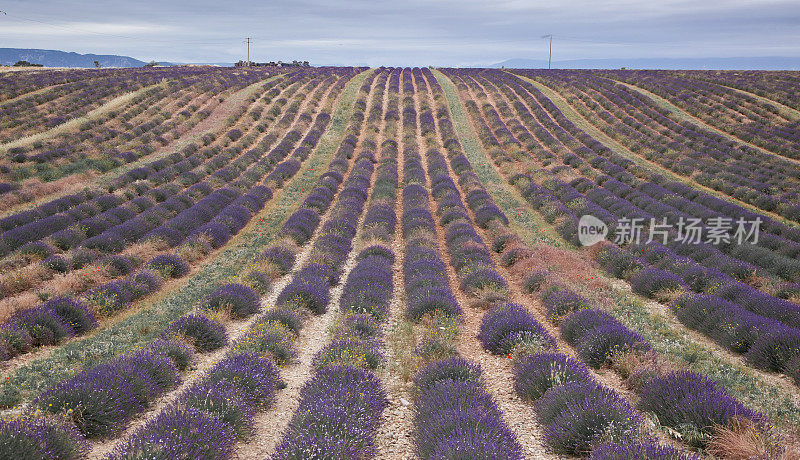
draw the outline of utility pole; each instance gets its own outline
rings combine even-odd
[[[552,48],[552,41],[553,35],[551,34],[546,34],[548,35],[543,35],[542,38],[549,38],[549,52],[548,65],[548,69],[551,69]]]
[[[247,37],[247,64],[245,65],[250,66],[251,66],[250,55],[250,46],[251,38],[249,37]]]

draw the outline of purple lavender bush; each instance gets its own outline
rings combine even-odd
[[[470,381],[457,381],[450,379],[443,379],[428,387],[415,398],[413,409],[413,419],[414,433],[417,455],[421,458],[430,458],[435,452],[460,451],[470,452],[461,444],[470,439],[478,442],[471,445],[472,452],[477,453],[476,458],[483,458],[497,451],[505,453],[503,458],[516,459],[522,458],[522,449],[512,431],[503,423],[501,412],[489,394],[480,386]],[[488,438],[494,441],[488,444],[482,441]],[[481,447],[487,448],[489,452],[482,452]]]
[[[224,346],[228,343],[228,337],[223,325],[202,315],[194,314],[190,314],[177,319],[173,322],[162,332],[161,337],[167,339],[176,336],[180,338],[188,340],[195,349],[200,352],[206,352],[215,350]]]
[[[639,406],[641,410],[652,412],[657,416],[660,423],[680,432],[686,442],[693,446],[703,447],[711,437],[714,426],[727,426],[733,417],[742,417],[752,420],[763,427],[766,422],[763,416],[746,408],[736,399],[728,395],[726,391],[715,382],[704,376],[691,371],[682,371],[655,378],[646,383],[641,389]]]
[[[293,332],[280,322],[263,319],[256,324],[240,339],[233,345],[233,350],[237,352],[254,353],[254,354],[271,356],[279,366],[289,361],[296,356],[295,344],[296,336]]]
[[[514,303],[504,303],[495,307],[485,314],[482,320],[478,337],[484,348],[494,354],[509,354],[517,344],[537,342],[541,348],[546,349],[555,347],[555,340],[532,315],[526,308]]]
[[[784,371],[789,361],[800,355],[800,330],[787,327],[778,327],[773,330],[765,333],[758,337],[745,355],[746,360],[757,368],[780,372]]]
[[[198,385],[210,387],[218,383],[226,383],[242,391],[247,401],[252,407],[265,408],[270,406],[280,385],[277,367],[270,359],[253,354],[245,353],[239,353],[226,357],[215,365],[201,381]]]
[[[591,375],[583,363],[560,353],[535,353],[515,363],[514,370],[514,390],[521,398],[532,401],[538,400],[546,391],[555,386],[559,386],[571,382],[588,382],[592,380]]]
[[[313,364],[316,369],[334,365],[347,365],[369,369],[373,370],[383,363],[385,357],[382,353],[380,343],[371,339],[362,340],[351,338],[344,338],[334,340],[321,349],[314,358]]]
[[[310,264],[305,267],[299,272],[295,276],[279,295],[277,301],[277,305],[281,307],[305,308],[318,315],[324,313],[327,309],[329,301],[329,288],[328,279],[330,275],[329,271],[325,267],[315,264]]]
[[[365,250],[376,254],[362,257],[349,274],[345,283],[340,304],[350,312],[369,314],[380,322],[388,315],[389,303],[393,288],[392,265],[390,260],[379,254],[375,246],[374,246]],[[393,260],[393,255],[390,250],[389,254]]]
[[[188,274],[189,270],[188,264],[180,256],[173,254],[162,254],[151,259],[147,264],[147,268],[150,268],[160,274],[164,278],[180,278]]]
[[[41,305],[34,308],[17,312],[11,317],[10,322],[18,328],[26,332],[31,339],[32,346],[54,345],[66,338],[74,336],[74,332],[68,320],[61,317],[51,309]]]
[[[69,414],[80,432],[91,438],[100,438],[114,435],[123,429],[131,418],[142,411],[158,396],[179,383],[178,370],[168,357],[143,350],[132,355],[124,356],[106,364],[102,364],[85,370],[68,379],[53,385],[32,401],[31,405],[45,412]]]
[[[252,433],[254,408],[250,403],[244,391],[227,382],[219,381],[209,385],[195,385],[180,396],[179,403],[180,407],[194,409],[205,413],[217,420],[232,428],[237,437],[243,440],[248,438]]]
[[[10,322],[0,327],[0,360],[4,361],[29,351],[33,345],[33,340],[29,333],[24,329]]]
[[[545,426],[545,441],[555,453],[571,455],[585,455],[590,452],[593,444],[600,440],[609,441],[645,439],[642,419],[625,400],[612,390],[601,386],[594,382],[572,382],[553,387],[545,392],[536,404],[535,410],[539,419]]]
[[[211,311],[223,311],[230,312],[235,318],[243,318],[258,312],[260,308],[260,297],[254,290],[247,286],[233,283],[220,286],[205,298],[204,304],[204,308]]]
[[[139,299],[160,289],[163,283],[163,279],[153,271],[148,269],[144,269],[130,276],[127,281],[130,283],[132,290],[132,297],[135,299]]]
[[[600,395],[594,395],[569,401],[558,415],[545,429],[545,441],[555,453],[573,455],[584,455],[590,452],[593,444],[599,439],[608,440],[618,440],[643,439],[643,420],[624,399],[610,392]]]
[[[61,273],[66,273],[69,269],[69,264],[63,257],[59,256],[51,256],[41,261],[41,264],[45,267],[56,272]]]
[[[96,311],[104,315],[110,315],[126,309],[134,299],[135,286],[127,279],[121,279],[111,281],[91,289],[84,294],[85,301],[93,306]]]
[[[95,328],[98,324],[94,315],[85,304],[75,299],[68,297],[60,297],[50,300],[44,303],[41,308],[49,310],[67,322],[72,330],[76,334],[83,334]]]
[[[406,312],[406,316],[410,319],[417,320],[427,313],[439,312],[447,315],[456,316],[460,315],[461,309],[449,286],[441,287],[423,286],[409,292]]]
[[[592,451],[589,460],[700,460],[699,456],[690,453],[684,452],[677,448],[658,444],[653,442],[645,442],[639,443],[627,441],[619,442],[607,442],[595,447]]]
[[[361,340],[374,339],[379,339],[382,335],[381,325],[371,316],[367,314],[348,314],[341,322],[340,329],[335,337],[350,338]]]
[[[192,348],[183,342],[175,340],[157,339],[149,344],[148,349],[154,353],[166,356],[173,362],[179,371],[184,372],[189,366],[194,356],[194,352]]]
[[[574,311],[582,309],[591,308],[588,300],[568,289],[564,288],[552,288],[542,293],[541,298],[546,309],[550,320],[558,324],[566,316]]]
[[[69,421],[54,417],[50,418],[33,416],[0,420],[0,452],[4,458],[13,459],[53,459],[76,460],[85,458],[88,453],[90,446],[83,436]]]
[[[585,335],[591,330],[601,325],[610,324],[618,324],[618,321],[610,314],[604,311],[596,309],[583,309],[573,312],[564,318],[559,327],[563,339],[568,343],[572,345],[576,345],[582,342]]]
[[[483,386],[482,371],[479,365],[475,365],[460,357],[456,356],[433,362],[426,366],[415,374],[413,381],[415,391],[423,393],[429,388],[441,381],[448,380],[463,382],[469,382],[477,386]]]
[[[300,330],[302,327],[303,321],[301,316],[298,312],[284,308],[274,308],[264,313],[260,318],[260,321],[274,321],[281,324],[296,334],[299,334]]]
[[[651,346],[642,337],[618,323],[607,323],[587,331],[576,348],[579,356],[585,363],[593,367],[598,367],[622,354],[628,353],[634,350],[643,351],[650,350]]]
[[[132,436],[117,447],[108,458],[112,460],[124,460],[133,458],[228,459],[233,455],[236,436],[232,427],[224,422],[204,412],[190,408],[183,409],[175,407],[161,412],[154,421],[137,430]]]
[[[300,403],[278,448],[272,459],[287,459],[310,458],[316,453],[329,458],[372,458],[375,454],[375,439],[380,424],[382,412],[388,404],[387,398],[378,378],[368,370],[349,366],[330,366],[319,370],[300,392]]]
[[[668,291],[675,291],[686,288],[686,287],[681,277],[666,271],[651,267],[647,267],[634,274],[630,279],[630,281],[633,291],[646,297],[651,298]]]

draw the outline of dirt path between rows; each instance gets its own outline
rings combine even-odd
[[[402,340],[400,326],[404,316],[406,301],[403,268],[405,249],[402,228],[403,203],[402,196],[404,177],[404,153],[405,145],[402,134],[403,128],[402,118],[398,122],[398,145],[397,150],[398,186],[395,204],[396,225],[392,247],[395,257],[395,263],[393,267],[393,279],[394,287],[389,309],[389,317],[385,328],[387,340],[385,344],[387,363],[379,375],[387,390],[389,404],[383,411],[381,425],[376,436],[376,458],[387,459],[405,459],[414,458],[414,448],[411,405],[410,385],[402,379],[398,365],[398,357],[404,350],[396,349],[400,345],[393,339]],[[399,110],[404,94],[401,83],[397,97]],[[387,108],[388,92],[383,108]],[[402,72],[399,80],[402,82]]]

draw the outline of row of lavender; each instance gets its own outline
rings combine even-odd
[[[371,458],[375,455],[374,442],[383,409],[387,406],[386,395],[374,371],[383,363],[381,322],[387,318],[393,288],[392,273],[394,254],[385,244],[373,244],[349,255],[343,251],[337,260],[352,260],[355,264],[348,274],[339,298],[330,300],[338,302],[339,310],[331,341],[320,350],[313,359],[314,375],[300,390],[300,402],[272,458],[277,459],[304,458]],[[396,148],[390,143],[380,141],[384,132],[380,126],[384,111],[382,99],[390,80],[397,78],[397,73],[381,69],[369,109],[370,116],[364,129],[353,174],[358,174],[359,164],[379,161],[374,184],[368,191],[369,181],[362,181],[358,199],[343,190],[340,196],[339,211],[333,210],[334,219],[358,222],[359,228],[346,233],[345,237],[358,234],[362,243],[368,238],[390,243],[394,226],[393,204],[397,182]],[[378,143],[382,144],[379,160],[375,159]],[[368,192],[370,204],[363,212]]]
[[[795,159],[800,158],[800,127],[796,117],[788,116],[775,104],[758,100],[754,96],[730,89],[720,84],[718,79],[713,77],[697,76],[690,78],[671,72],[647,72],[643,71],[627,72],[601,72],[605,76],[640,86],[665,98],[717,128],[730,133],[746,142],[752,143],[783,156]],[[784,94],[781,100],[789,104],[794,104],[792,97],[787,94],[791,85],[783,86],[772,82],[767,77],[765,96],[769,97],[772,92],[777,90]],[[740,85],[749,90],[751,84]]]
[[[619,394],[599,386],[582,364],[559,353],[553,353],[555,341],[526,309],[512,304],[500,304],[484,316],[479,337],[485,349],[499,355],[516,355],[515,376],[515,389],[522,399],[537,401],[536,412],[545,427],[546,441],[557,453],[584,454],[591,450],[593,458],[623,458],[636,455],[681,457],[676,451],[655,445],[646,433],[644,421]],[[561,336],[585,363],[597,368],[628,353],[642,354],[650,350],[649,345],[607,313],[592,308],[588,301],[562,285],[546,281],[547,272],[525,273],[525,286],[528,292],[538,292],[544,281],[548,287],[540,292],[550,322],[560,325]],[[745,417],[764,423],[762,416],[747,410],[714,383],[696,373],[686,371],[678,374],[659,375],[655,373],[642,378],[638,391],[641,397],[640,409],[656,413],[661,423],[674,429],[697,430],[702,434],[688,441],[701,445],[707,443],[712,425],[733,423],[735,417]],[[505,265],[512,266],[533,253],[518,239],[508,233],[506,221],[498,219],[487,226],[497,244],[493,244]],[[462,176],[467,177],[473,174],[454,137],[448,146],[451,165],[461,164]],[[681,389],[678,395],[664,396],[664,387],[672,384]],[[449,138],[449,121],[442,120],[444,139]],[[478,181],[472,190],[486,192]],[[490,198],[484,198],[484,206],[493,205]],[[609,441],[613,443],[598,446],[597,442]],[[470,205],[475,216],[479,215],[478,210]],[[458,183],[470,183],[463,178]],[[714,402],[705,402],[710,397]]]
[[[458,141],[449,118],[448,111],[442,100],[442,91],[435,79],[428,73],[428,81],[438,104],[437,119],[441,145],[446,145],[448,159],[435,150],[428,150],[428,168],[432,183],[440,184],[433,195],[439,204],[437,213],[444,228],[450,261],[460,282],[460,289],[465,295],[490,308],[482,319],[478,337],[484,349],[495,355],[510,355],[520,348],[534,352],[528,359],[521,359],[516,370],[516,388],[520,394],[537,383],[531,378],[534,373],[525,371],[537,363],[548,365],[569,360],[563,354],[543,353],[555,349],[555,341],[525,308],[508,301],[509,285],[495,267],[491,253],[474,227],[473,221],[484,230],[491,229],[495,241],[509,243],[515,236],[506,229],[508,221],[477,178]],[[600,439],[608,441],[645,439],[642,421],[625,400],[614,392],[594,383],[595,393],[587,392],[584,398],[586,407],[579,411],[559,406],[556,402],[547,405],[549,418],[544,416],[544,410],[538,410],[539,419],[545,426],[546,442],[554,452],[573,455],[585,453]],[[520,455],[520,448],[509,441],[509,434],[502,425],[486,431],[487,437],[482,442],[492,446],[490,451],[513,458]],[[446,363],[447,373],[455,373],[468,383],[480,379],[479,370],[455,360]],[[447,163],[458,176],[459,187],[464,190],[469,209],[463,204],[460,191],[450,177]],[[479,407],[486,403],[478,398],[474,404]],[[610,345],[604,350],[609,353],[614,347]]]
[[[661,290],[689,288],[702,292],[713,292],[737,304],[732,306],[724,302],[725,309],[714,307],[715,311],[727,313],[728,320],[706,325],[704,329],[716,329],[712,335],[728,346],[741,351],[747,351],[758,341],[751,356],[757,366],[774,370],[783,370],[795,353],[797,332],[792,327],[797,324],[798,307],[791,303],[765,294],[720,272],[726,266],[719,258],[711,257],[714,250],[707,245],[690,245],[670,244],[678,253],[660,244],[652,242],[637,249],[636,253],[668,270],[680,276],[670,275],[662,270],[645,270],[638,275],[635,286],[638,291],[652,296]],[[587,214],[615,219],[615,215],[599,213],[603,208],[591,207],[592,199],[599,199],[593,184],[585,179],[576,181],[579,189],[588,191],[583,195],[569,185],[557,180],[545,182],[546,189],[537,185],[532,177],[518,176],[512,179],[533,205],[544,212],[546,218],[551,221],[568,216],[572,226],[562,225],[562,234],[574,240],[577,216]],[[633,254],[626,252],[603,252],[603,264],[618,276],[628,275],[642,265],[633,262]],[[601,204],[619,215],[631,217],[620,204],[627,204],[628,209],[636,209],[630,202],[610,201],[607,194]],[[699,302],[688,303],[692,308],[683,311],[688,323],[697,323],[689,317],[701,318],[703,314],[698,311]],[[602,183],[607,187],[616,184],[618,190],[626,188],[625,184],[609,179]],[[703,267],[685,255],[705,261]],[[653,190],[658,186],[652,185],[648,189]]]
[[[234,136],[233,130],[219,140],[225,145],[233,137],[239,140],[223,150],[218,147],[199,149],[193,146],[184,150],[184,156],[176,154],[125,174],[117,184],[111,185],[113,189],[139,177],[146,177],[149,182],[138,182],[127,189],[123,196],[119,193],[102,195],[91,201],[74,206],[61,214],[51,215],[47,221],[60,220],[58,216],[70,218],[76,212],[84,211],[83,221],[54,233],[48,238],[55,248],[44,246],[40,243],[34,243],[32,249],[41,257],[48,258],[56,248],[63,250],[77,248],[73,252],[82,259],[95,254],[97,250],[115,253],[144,236],[146,240],[153,240],[146,233],[165,222],[210,193],[212,187],[241,183],[246,185],[249,180],[260,180],[265,168],[269,170],[294,148],[294,144],[303,139],[302,149],[306,151],[320,131],[316,125],[302,139],[303,133],[312,120],[309,114],[301,118],[296,130],[288,132],[284,138],[265,158],[259,159],[259,151],[268,150],[281,134],[281,128],[276,128],[262,138],[255,149],[240,153],[256,140],[257,133]],[[18,245],[27,239],[37,236],[45,237],[56,228],[42,228],[41,221],[35,221],[9,230],[3,234],[11,244]],[[14,215],[4,220],[9,224],[22,223],[41,214],[47,204],[31,211]],[[322,98],[331,81],[317,79],[308,83],[318,86],[312,101]],[[298,110],[288,110],[281,121],[295,122]],[[105,212],[97,215],[91,204],[103,200]],[[177,242],[174,233],[163,236],[173,245]],[[276,179],[271,186],[280,185],[281,176],[272,176]],[[62,261],[47,258],[46,265]],[[152,198],[164,202],[153,206]],[[162,186],[150,189],[149,183]],[[20,252],[25,253],[29,245],[22,247]],[[140,205],[131,212],[131,204]],[[25,263],[27,259],[18,257],[19,262]],[[38,235],[38,229],[46,231],[43,235]],[[286,91],[291,95],[294,90],[290,88]],[[336,92],[337,84],[331,90]]]
[[[174,404],[135,432],[106,458],[126,458],[148,454],[154,447],[154,440],[172,456],[188,458],[230,458],[234,451],[236,441],[248,439],[253,433],[253,411],[268,409],[281,382],[273,362],[284,365],[295,355],[294,344],[303,326],[302,315],[312,312],[297,294],[297,281],[307,264],[278,295],[278,305],[253,321],[247,333],[233,344],[226,357],[212,368],[208,373],[179,395]],[[347,170],[352,147],[351,143],[343,143],[330,164],[328,172],[320,176],[317,186],[298,211],[291,215],[282,229],[284,234],[290,233],[290,229],[297,229],[297,216],[308,215],[307,211],[312,208],[317,214],[316,223],[330,205]],[[271,268],[261,273],[262,277],[287,275],[295,263],[298,248],[291,244],[279,243],[266,250],[260,258]],[[363,180],[363,172],[357,165],[344,185],[338,202],[326,224],[335,223],[337,218],[346,219],[353,217],[342,215],[354,204],[351,193],[345,194],[347,190],[356,190]],[[320,260],[339,249],[324,238],[325,229],[312,245],[312,260]],[[297,240],[297,244],[306,244],[315,230],[311,227],[308,238]],[[332,267],[321,263],[317,267]],[[367,93],[370,86],[365,82]],[[185,409],[187,401],[190,409]]]
[[[592,75],[563,72],[541,80],[550,85],[555,85],[563,92],[574,94],[585,104],[576,106],[596,124],[606,122],[604,130],[637,154],[701,184],[753,205],[763,210],[774,212],[796,221],[800,215],[800,207],[795,189],[800,178],[800,168],[795,164],[695,125],[687,121],[678,122],[671,120],[669,111],[660,107],[652,100],[618,83]],[[531,77],[537,74],[524,74]]]
[[[217,69],[178,67],[161,69],[146,69],[116,72],[105,74],[99,78],[81,80],[55,87],[50,91],[19,99],[0,106],[0,126],[3,130],[2,142],[8,142],[44,129],[50,128],[84,115],[94,108],[116,96],[167,80],[176,80],[197,75],[212,73],[226,73],[233,74],[252,73],[260,77],[270,73],[262,70]]]
[[[8,172],[14,180],[19,181],[36,171],[40,176],[52,167],[53,160],[59,165],[89,158],[110,158],[107,163],[98,163],[96,167],[111,168],[118,163],[143,156],[150,149],[170,143],[167,137],[177,137],[177,128],[185,130],[210,115],[210,108],[218,103],[214,97],[226,92],[232,92],[261,80],[261,76],[255,75],[220,75],[195,76],[172,81],[167,85],[159,85],[140,93],[119,111],[112,111],[82,124],[77,130],[65,133],[27,147],[9,148],[6,153],[13,162],[30,165],[27,169],[18,167]],[[53,181],[60,177],[51,173],[42,178]],[[47,169],[29,163],[50,163]],[[74,167],[63,170],[62,174],[73,173]],[[134,147],[134,140],[141,144]],[[203,110],[198,109],[210,102]],[[121,147],[123,154],[116,149]]]
[[[532,95],[551,107],[546,111],[539,105],[537,119],[547,123],[549,129],[564,139],[567,149],[562,160],[564,164],[591,176],[590,171],[596,169],[601,171],[596,177],[597,187],[609,183],[609,191],[620,198],[630,198],[631,203],[644,207],[642,211],[631,213],[630,208],[622,209],[623,215],[630,218],[642,218],[646,224],[650,216],[666,216],[669,223],[675,225],[680,217],[702,219],[701,226],[707,226],[711,219],[718,218],[751,222],[758,218],[762,220],[761,230],[757,244],[734,245],[729,241],[720,241],[715,244],[716,248],[705,245],[705,250],[719,249],[744,262],[745,265],[717,260],[718,265],[728,266],[731,274],[741,278],[753,272],[755,265],[786,279],[795,279],[800,268],[797,258],[800,253],[800,246],[797,242],[799,235],[795,229],[779,223],[767,217],[756,214],[677,182],[670,182],[659,176],[636,167],[628,160],[616,157],[604,146],[580,130],[533,87],[508,74],[503,74],[491,79],[505,94],[512,98],[521,97],[529,106],[539,102]],[[520,109],[519,104],[516,108],[520,116],[532,129],[538,125],[529,112]],[[530,134],[520,125],[514,125],[521,138],[530,139]],[[492,124],[495,129],[508,131],[500,119],[496,117]],[[570,152],[574,151],[582,157],[582,161]],[[636,187],[636,193],[625,192]],[[487,78],[483,84],[491,84]],[[549,113],[556,120],[557,124],[551,119]],[[608,176],[612,177],[616,181],[609,181]],[[612,219],[612,230],[616,221]],[[594,198],[599,202],[602,196]],[[601,218],[609,216],[605,212]],[[620,182],[619,187],[611,188]]]
[[[260,160],[259,175],[242,182],[250,190],[240,196],[232,190],[226,195],[226,188],[215,191],[166,222],[164,229],[172,229],[169,224],[178,220],[193,228],[184,229],[190,240],[183,245],[206,254],[213,248],[223,245],[230,237],[241,229],[272,195],[271,189],[262,185],[254,185],[254,181],[259,180],[268,172],[263,182],[279,186],[283,181],[294,174],[315,144],[330,118],[324,113],[319,115],[313,129],[307,135],[303,145],[294,149],[290,157],[273,168],[269,166],[287,155],[290,147],[280,150],[284,152],[281,156],[273,155],[274,150]],[[126,308],[133,300],[152,291],[158,284],[153,274],[140,272],[120,281],[116,281],[91,289],[84,297],[94,305],[96,311],[106,314]],[[46,320],[55,325],[59,319],[46,304],[27,313],[23,313],[12,319],[8,329],[9,355],[13,355],[26,349],[25,332],[32,335],[43,334],[41,323]],[[179,256],[159,256],[145,268],[155,267],[162,276],[183,276],[185,263]],[[150,229],[146,221],[129,227],[141,234]],[[139,280],[148,280],[151,289],[143,289]],[[171,246],[180,243],[185,237],[170,240]],[[249,156],[255,158],[258,150],[253,150]],[[119,235],[108,240],[119,240]],[[47,344],[37,340],[35,344]]]
[[[438,253],[445,249],[451,266],[462,279],[460,284],[465,290],[479,284],[491,284],[497,280],[476,244],[469,244],[475,231],[463,221],[465,210],[459,198],[453,194],[454,185],[440,163],[430,160],[439,153],[432,149],[436,144],[436,125],[429,102],[427,85],[422,70],[416,68],[404,75],[404,92],[418,95],[419,124],[404,123],[404,130],[415,130],[426,145],[420,146],[412,139],[404,152],[404,178],[402,230],[405,239],[404,278],[407,301],[406,314],[409,319],[434,324],[417,345],[415,351],[424,364],[413,378],[413,421],[416,452],[422,458],[522,458],[522,450],[516,435],[504,422],[502,411],[488,392],[480,368],[457,356],[447,337],[455,337],[462,309],[451,288],[448,265]],[[437,226],[429,204],[432,197],[439,203],[436,213],[437,218],[448,225],[445,232],[445,248],[439,247]],[[417,108],[407,104],[404,113],[416,114]],[[427,149],[424,160],[417,150],[421,148]],[[429,168],[426,176],[425,162]]]
[[[253,320],[247,333],[232,346],[228,354],[205,375],[179,395],[175,402],[117,446],[109,458],[128,458],[132,455],[146,455],[154,450],[188,458],[229,458],[236,439],[245,439],[252,431],[253,409],[268,407],[280,383],[273,361],[284,363],[294,355],[293,343],[302,325],[301,315],[289,308],[276,308]],[[146,381],[148,376],[152,379],[155,373],[169,373],[171,366],[161,363],[162,372],[154,370],[148,359],[135,373],[144,376],[131,382],[110,378],[110,392],[91,376],[104,370],[111,377],[115,376],[117,362],[85,371],[65,382],[58,384],[63,392],[51,391],[44,394],[54,398],[76,396],[82,420],[99,420],[93,426],[97,431],[83,429],[85,436],[106,436],[119,432],[131,418],[146,408],[158,394],[162,394],[177,384],[178,377]],[[224,326],[201,315],[191,314],[172,323],[161,335],[165,337],[185,337],[198,352],[209,352],[225,346],[228,342]],[[251,288],[239,285],[227,285],[210,294],[201,307],[205,310],[225,311],[233,317],[248,317],[259,310],[259,297]],[[46,441],[34,446],[19,437],[22,433],[13,433],[12,440],[23,452],[38,451],[66,439],[73,444],[73,458],[80,458],[87,450],[84,442],[57,424],[47,425],[47,433],[34,439]],[[266,250],[260,259],[272,268],[261,274],[283,276],[293,266],[296,250],[282,251],[283,245]],[[154,350],[169,349],[167,353],[176,364],[188,365],[190,359],[183,346],[156,341],[139,354],[158,354]],[[320,178],[320,184],[327,184],[329,179],[347,171],[347,158],[352,150],[351,144],[344,142],[330,166],[330,174]],[[94,393],[106,395],[98,405],[80,396]],[[137,389],[146,395],[136,400],[124,399]],[[84,416],[95,411],[109,416],[105,418]],[[70,383],[83,383],[73,390]],[[26,425],[34,429],[42,423]],[[301,308],[297,302],[291,302],[294,307]],[[340,179],[332,190],[337,190]]]

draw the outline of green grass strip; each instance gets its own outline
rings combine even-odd
[[[510,190],[504,178],[498,173],[484,149],[472,127],[465,108],[459,98],[457,90],[451,80],[438,70],[433,71],[445,94],[450,112],[451,118],[465,153],[478,177],[490,193],[498,206],[510,217],[515,217],[510,223],[514,230],[528,235],[531,243],[541,243],[561,247],[563,243],[554,231],[548,233],[542,224],[544,221],[539,214],[533,212],[516,189]]]

